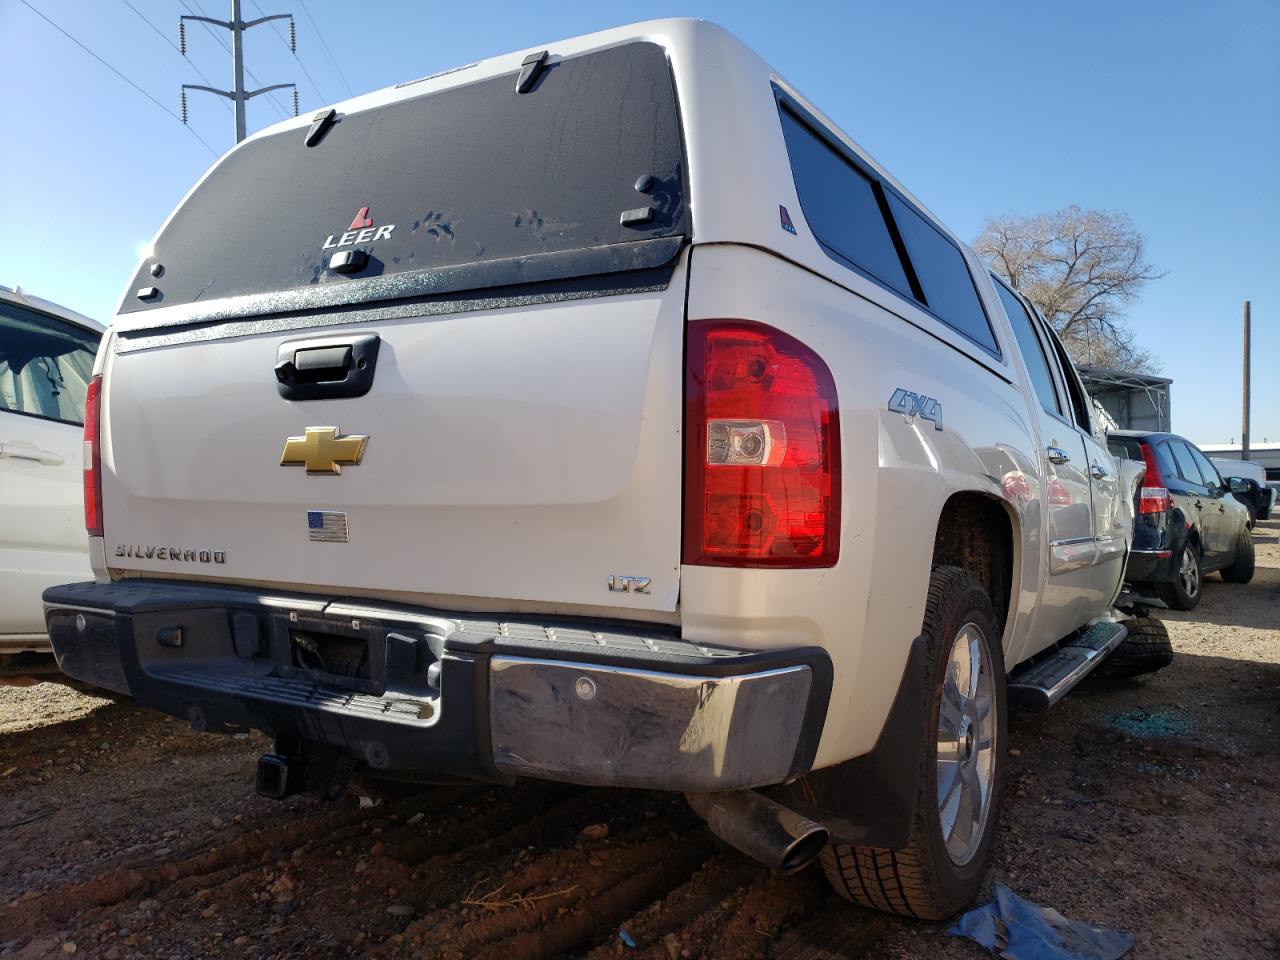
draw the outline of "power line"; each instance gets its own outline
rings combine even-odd
[[[180,48],[148,18],[128,0],[120,0],[141,19],[177,53],[182,56]],[[189,64],[201,78],[208,84],[212,85],[212,81],[193,63]],[[224,106],[230,113],[231,106],[224,102]]]
[[[344,75],[338,62],[332,53],[317,23],[309,10],[304,0],[299,0],[299,5],[310,22],[323,49],[346,89],[349,97],[354,96],[354,91]]]
[[[229,55],[232,51],[224,39],[208,23],[201,23],[204,28]],[[286,119],[291,115],[279,102],[274,93],[268,93],[268,100],[282,119]],[[189,13],[204,16],[208,16],[198,2],[194,8],[189,0],[179,0]],[[258,87],[266,86],[246,65],[245,72]]]
[[[323,94],[304,62],[295,50],[291,50],[304,74],[310,82],[317,94],[321,103],[326,103],[330,100]],[[270,25],[273,31],[285,46],[289,47],[289,43],[280,31],[274,20]],[[260,15],[264,15],[264,11],[255,0],[249,0]]]
[[[180,117],[116,68],[26,0],[19,1],[40,17],[134,89],[148,100],[175,120],[181,122]],[[220,155],[195,130],[188,126],[186,128],[215,157]]]

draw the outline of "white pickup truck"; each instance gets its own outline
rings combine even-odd
[[[259,790],[280,796],[340,770],[421,781],[542,779],[682,791],[720,836],[780,870],[821,859],[838,891],[870,906],[922,917],[945,917],[972,898],[990,860],[1005,771],[1006,700],[1046,708],[1123,642],[1133,669],[1169,658],[1156,626],[1117,610],[1140,464],[1122,468],[1095,438],[1084,391],[1059,342],[1032,309],[796,89],[720,27],[673,19],[641,24],[502,56],[364,96],[257,133],[218,161],[166,221],[130,284],[94,370],[86,428],[87,516],[96,581],[47,591],[47,621],[63,670],[216,732],[254,726],[276,736],[276,752],[259,762]]]

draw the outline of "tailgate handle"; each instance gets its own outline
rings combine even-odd
[[[293,401],[363,396],[371,389],[381,337],[375,334],[367,334],[286,342],[280,345],[274,370],[280,396]]]
[[[326,382],[344,380],[352,362],[352,353],[350,345],[305,349],[297,350],[292,363],[295,379],[301,382]],[[286,360],[284,367],[290,365]]]

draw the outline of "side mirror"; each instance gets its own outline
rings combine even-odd
[[[1249,492],[1249,481],[1245,479],[1237,477],[1228,477],[1227,482],[1230,492],[1244,494]]]

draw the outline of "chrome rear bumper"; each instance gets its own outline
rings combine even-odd
[[[326,744],[392,776],[398,770],[502,781],[521,776],[577,783],[700,792],[733,790],[782,782],[811,769],[831,689],[831,661],[820,648],[748,651],[692,644],[662,625],[578,620],[482,619],[455,612],[189,583],[132,580],[108,584],[74,584],[45,591],[46,619],[60,667],[80,680],[133,696],[139,702],[190,721],[198,730],[223,731],[253,727],[280,737]],[[331,638],[347,650],[365,651],[360,675],[337,676],[315,661]]]
[[[800,740],[813,682],[809,666],[795,665],[732,676],[708,677],[594,664],[495,655],[490,661],[490,719],[495,767],[510,774],[596,785],[697,790],[729,790],[781,782],[790,774]]]

